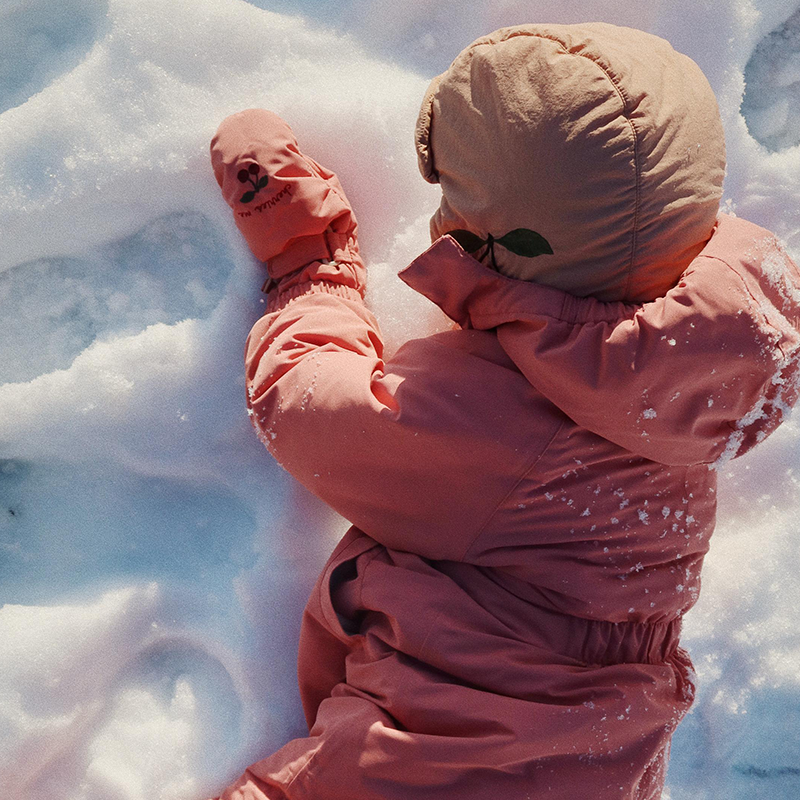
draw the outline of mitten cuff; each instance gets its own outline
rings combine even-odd
[[[286,249],[268,260],[267,266],[270,277],[277,281],[298,269],[314,261],[331,261],[362,264],[354,239],[346,233],[338,233],[331,230],[327,230],[322,233],[294,238],[288,243]]]

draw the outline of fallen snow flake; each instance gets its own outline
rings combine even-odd
[[[591,513],[589,508],[587,507],[581,514],[582,517],[585,517],[590,516]]]
[[[622,509],[626,508],[629,504],[629,499],[625,499],[620,503],[619,508]]]
[[[675,510],[674,515],[677,519],[681,519],[682,515],[683,517],[684,511],[682,510]]]
[[[649,516],[647,512],[640,508],[637,512],[640,521],[645,525],[649,525]]]
[[[671,346],[676,346],[676,340],[673,338],[671,338],[667,340],[667,343]]]
[[[656,418],[657,414],[656,410],[652,408],[648,408],[643,411],[642,416],[646,419],[651,419]]]
[[[549,492],[545,492],[544,494],[547,500],[552,500],[554,496],[550,493]]]
[[[712,407],[714,403],[714,399],[710,395],[707,401],[707,407]]]
[[[689,524],[690,524],[696,521],[693,515],[688,515],[686,518],[686,523]]]
[[[680,398],[681,393],[682,392],[678,391],[671,397],[669,402],[674,402],[679,396]]]
[[[670,516],[671,510],[668,506],[664,506],[661,511],[662,515],[665,519]]]
[[[719,470],[738,455],[739,451],[744,439],[744,434],[741,429],[732,433],[729,438],[723,451],[716,461],[708,465],[710,470],[714,469]]]
[[[616,517],[611,517],[610,521],[611,521],[612,524],[617,524],[619,523],[619,519]]]

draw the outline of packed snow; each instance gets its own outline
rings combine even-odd
[[[439,194],[418,175],[412,141],[417,110],[428,81],[474,38],[505,24],[598,20],[635,26],[663,36],[701,65],[718,95],[728,140],[725,208],[777,232],[796,261],[800,258],[800,0],[582,0],[525,2],[333,0],[12,0],[0,7],[0,588],[0,783],[6,800],[192,800],[217,792],[249,763],[306,731],[294,678],[301,609],[318,571],[347,525],[283,473],[258,443],[245,413],[242,356],[245,335],[263,309],[263,267],[248,254],[210,172],[207,143],[223,116],[242,108],[264,105],[288,119],[305,149],[338,173],[359,216],[362,247],[370,267],[369,299],[392,347],[442,325],[441,314],[397,280],[395,273],[429,244],[427,224]],[[800,577],[800,427],[792,419],[754,453],[721,466],[720,513],[699,603],[686,619],[684,640],[698,667],[699,691],[695,708],[676,733],[666,795],[673,800],[779,800],[800,797]]]

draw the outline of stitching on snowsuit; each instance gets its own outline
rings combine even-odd
[[[509,490],[502,498],[492,510],[480,527],[477,534],[472,538],[464,552],[458,560],[464,562],[469,552],[483,533],[491,520],[500,508],[506,501],[516,490],[520,484],[538,464],[560,432],[562,431],[566,423],[566,420],[562,420],[542,450],[525,469]]]

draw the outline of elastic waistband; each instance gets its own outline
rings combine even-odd
[[[609,622],[585,619],[540,609],[541,613],[558,616],[556,625],[565,635],[559,637],[559,645],[562,653],[591,665],[606,665],[626,663],[660,664],[670,660],[678,647],[681,629],[681,618],[662,623]]]
[[[364,536],[346,535],[331,557],[322,577],[323,606],[333,631],[341,628],[342,638],[361,632],[365,612],[371,612],[373,624],[380,616],[390,620],[382,634],[390,645],[409,653],[419,654],[426,648],[435,648],[437,639],[458,651],[460,635],[471,636],[475,646],[487,652],[504,650],[507,659],[523,664],[542,658],[548,663],[599,666],[631,663],[664,664],[674,659],[679,643],[681,619],[655,623],[602,621],[579,617],[558,609],[544,607],[530,591],[524,598],[520,588],[504,585],[495,571],[459,562],[430,562],[414,554],[388,550]],[[433,628],[425,620],[428,602],[435,609]],[[450,578],[441,582],[437,576]]]
[[[486,568],[478,568],[452,563],[444,568],[448,575],[459,584],[469,582],[469,592],[473,599],[489,613],[513,631],[519,639],[547,647],[557,653],[588,665],[609,665],[623,663],[661,664],[671,660],[678,648],[682,621],[680,617],[665,622],[613,622],[580,617],[561,610],[545,606],[530,584],[520,587],[520,581]]]

